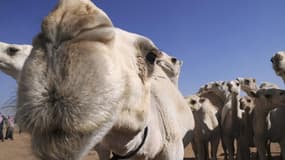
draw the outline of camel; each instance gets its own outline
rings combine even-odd
[[[237,154],[237,159],[240,160],[250,160],[250,147],[252,147],[254,146],[253,137],[253,126],[254,108],[255,108],[254,101],[255,100],[253,97],[249,96],[244,96],[240,98],[240,106],[241,110],[243,110],[242,116],[240,122],[240,126],[239,137],[237,143],[238,147]]]
[[[40,159],[47,159],[76,160],[80,159],[94,146],[100,142],[109,150],[113,151],[114,159],[126,158],[132,160],[139,159],[162,160],[182,160],[184,153],[182,139],[187,132],[194,129],[194,121],[192,113],[180,92],[156,63],[157,60],[162,54],[152,41],[143,36],[125,31],[114,27],[109,17],[89,0],[72,1],[68,0],[60,0],[55,9],[43,20],[41,32],[34,38],[32,51],[23,68],[19,83],[17,109],[16,118],[20,127],[31,134],[33,152]]]
[[[221,126],[222,142],[224,145],[224,149],[225,153],[228,153],[229,159],[232,160],[234,159],[235,148],[234,147],[234,140],[239,138],[239,136],[240,120],[242,112],[240,109],[239,104],[239,98],[240,90],[241,86],[238,80],[233,80],[228,82],[223,86],[225,91],[227,92],[227,99],[221,113]]]
[[[31,45],[27,45],[11,44],[3,42],[0,42],[0,70],[13,78],[18,81],[22,69],[25,61],[26,59],[29,55],[31,51],[32,47]]]
[[[275,54],[271,59],[272,65],[272,66],[276,74],[276,75],[280,76],[283,80],[284,82],[285,80],[285,61],[284,56],[285,58],[285,53],[284,51],[280,51],[276,53]]]
[[[268,138],[272,142],[279,142],[281,149],[281,154],[284,160],[285,158],[285,143],[283,136],[285,132],[283,123],[279,120],[284,116],[285,110],[281,109],[285,106],[285,91],[280,89],[270,88],[272,89],[260,89],[254,94],[253,92],[253,97],[255,98],[254,103],[255,106],[254,111],[253,125],[254,137],[254,141],[258,151],[259,158],[262,160],[266,160],[266,145]],[[270,118],[267,117],[270,112]],[[276,110],[276,108],[282,110]],[[270,123],[267,121],[270,120]]]
[[[217,158],[217,151],[220,138],[220,130],[218,120],[216,116],[216,115],[218,111],[216,107],[206,98],[200,98],[200,97],[196,95],[192,95],[185,98],[193,112],[195,121],[194,138],[193,140],[192,147],[195,153],[195,155],[198,160],[202,160],[209,159],[208,143],[210,142],[211,146],[211,159],[216,160]]]

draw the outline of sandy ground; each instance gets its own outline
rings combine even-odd
[[[0,160],[36,160],[32,153],[31,148],[30,140],[30,136],[24,133],[20,134],[16,132],[14,136],[14,140],[7,140],[3,142],[0,141]],[[278,145],[276,144],[271,144],[271,149],[273,156],[272,160],[277,160],[280,158],[276,155],[280,155],[280,149]],[[191,150],[191,145],[188,145],[185,150],[185,156],[184,160],[194,160],[193,155],[192,148]],[[86,160],[97,160],[97,156],[96,151],[92,151],[83,159]],[[222,160],[222,151],[220,147],[219,149],[218,156],[219,156],[218,160]]]

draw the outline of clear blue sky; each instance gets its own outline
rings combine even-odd
[[[152,39],[158,47],[184,61],[180,81],[180,89],[184,95],[195,93],[200,86],[210,81],[221,80],[230,80],[240,76],[244,77],[248,76],[256,78],[258,82],[267,81],[275,83],[284,88],[282,80],[276,76],[271,67],[270,58],[276,51],[285,50],[285,13],[284,11],[285,1],[283,0],[184,0],[94,0],[95,3],[107,13],[112,20],[115,26],[122,28],[126,30],[144,35]],[[47,15],[57,2],[57,0],[0,0],[0,41],[12,43],[26,43],[30,44],[34,35],[39,32],[42,18]],[[2,73],[0,73],[0,104],[4,102],[16,93],[16,82]]]

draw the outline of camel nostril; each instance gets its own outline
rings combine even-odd
[[[274,62],[274,58],[272,58],[269,60],[273,63]]]
[[[175,58],[171,58],[171,61],[174,65],[177,61],[177,59]]]

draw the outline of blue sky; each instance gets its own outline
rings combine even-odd
[[[118,0],[94,0],[97,6],[103,9],[109,16],[112,20],[115,26],[119,27],[131,32],[139,33],[152,39],[157,46],[166,52],[184,61],[180,81],[180,89],[184,95],[195,93],[201,85],[211,81],[222,80],[230,80],[239,77],[255,77],[258,83],[265,81],[276,83],[283,88],[283,83],[281,79],[277,77],[271,68],[270,58],[276,51],[285,50],[285,14],[284,10],[285,2],[284,0],[201,0]],[[11,43],[26,43],[30,44],[35,34],[39,32],[42,18],[47,15],[57,2],[57,0],[27,0],[23,1],[17,0],[0,0],[0,41]],[[16,82],[11,78],[0,72],[0,105],[16,94]]]

